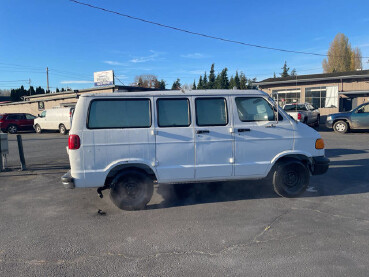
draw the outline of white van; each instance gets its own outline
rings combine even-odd
[[[295,197],[303,193],[308,185],[310,176],[325,173],[328,169],[329,161],[324,155],[324,143],[318,132],[302,123],[297,122],[276,106],[275,102],[265,92],[254,90],[197,90],[188,92],[172,91],[141,92],[81,95],[77,104],[69,137],[68,150],[71,168],[61,179],[66,188],[98,187],[98,192],[102,198],[101,190],[109,188],[112,201],[121,209],[142,209],[151,199],[153,192],[153,182],[162,184],[257,179],[269,177],[277,194],[286,197]]]
[[[72,106],[67,108],[56,108],[44,110],[34,121],[34,128],[36,132],[40,134],[43,130],[58,130],[62,134],[67,134],[68,130],[70,130],[71,126],[72,117],[74,109]]]

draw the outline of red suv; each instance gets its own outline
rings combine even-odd
[[[18,131],[25,130],[33,130],[34,119],[36,118],[36,117],[30,114],[22,113],[6,113],[4,114],[0,114],[0,127],[1,131],[6,132],[13,134],[17,133]]]

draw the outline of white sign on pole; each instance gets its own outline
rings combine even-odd
[[[105,86],[114,85],[114,75],[113,70],[108,70],[110,71],[106,71],[94,72],[94,85],[97,86]]]

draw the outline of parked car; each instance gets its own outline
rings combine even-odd
[[[34,119],[36,118],[35,116],[30,114],[24,113],[3,113],[5,114],[0,114],[0,127],[1,131],[10,133],[11,134],[16,134],[18,131],[33,130]]]
[[[304,123],[308,125],[311,124],[315,126],[319,126],[320,122],[320,114],[319,109],[314,108],[311,104],[307,103],[291,103],[293,104],[288,104],[284,105],[283,109],[292,117],[296,120]]]
[[[348,112],[343,112],[339,113],[331,114],[327,116],[326,125],[329,128],[333,128],[334,131],[338,133],[345,133],[351,130],[360,129],[369,129],[369,101]]]
[[[36,133],[40,134],[44,130],[53,130],[58,131],[62,134],[67,134],[67,133],[71,126],[71,122],[74,108],[70,107],[66,108],[57,108],[44,110],[34,122],[34,128]]]
[[[98,193],[102,196],[101,190],[110,189],[111,198],[115,205],[123,209],[143,209],[152,197],[154,183],[164,184],[259,179],[265,178],[270,179],[276,193],[285,197],[297,197],[308,187],[310,175],[324,174],[328,169],[329,161],[324,155],[324,142],[315,130],[295,121],[280,109],[278,117],[276,103],[265,92],[254,90],[243,91],[227,90],[198,90],[183,93],[179,91],[133,92],[128,94],[87,94],[81,95],[76,106],[68,143],[68,152],[71,168],[60,180],[66,188],[98,187]]]

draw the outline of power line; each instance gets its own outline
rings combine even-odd
[[[7,81],[1,80],[0,82],[7,82],[5,83],[12,82],[27,82],[30,80],[13,80]]]
[[[114,74],[114,77],[124,86],[126,85]]]
[[[341,56],[336,56],[311,52],[298,51],[272,47],[254,44],[233,40],[201,33],[180,28],[160,23],[133,16],[104,8],[96,6],[86,3],[74,0],[67,0],[77,4],[86,6],[95,9],[114,14],[120,16],[135,20],[154,25],[169,29],[194,35],[221,41],[238,44],[246,46],[264,49],[282,52],[310,55],[328,57],[328,56],[333,57],[343,57]],[[369,57],[362,57],[360,58],[369,58]]]

